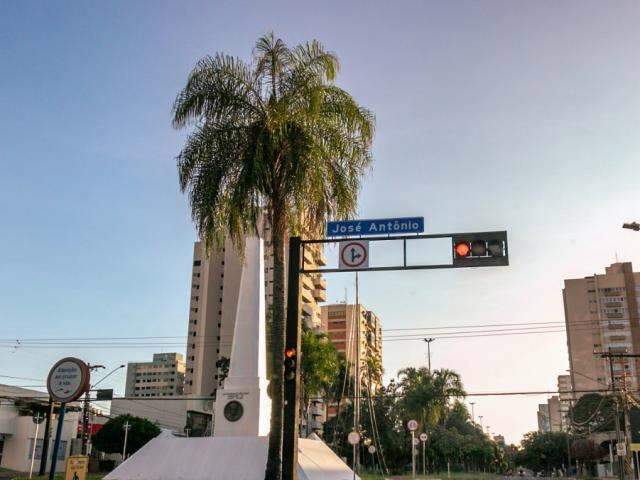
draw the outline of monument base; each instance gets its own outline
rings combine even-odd
[[[176,437],[164,431],[160,436],[156,437],[105,477],[105,480],[263,480],[267,458],[268,440],[267,436],[253,437],[208,437],[192,438]],[[353,472],[322,440],[300,439],[298,446],[298,480],[354,480]]]

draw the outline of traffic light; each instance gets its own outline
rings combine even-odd
[[[290,347],[285,349],[284,362],[284,374],[285,380],[295,380],[296,376],[297,356],[296,348]]]
[[[480,233],[460,234],[452,236],[453,262],[453,267],[472,267],[508,265],[508,258],[507,237],[506,230],[501,232],[492,232]]]

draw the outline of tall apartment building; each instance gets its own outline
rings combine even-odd
[[[185,367],[184,356],[179,353],[154,353],[152,362],[146,362],[128,363],[125,391],[125,397],[155,397],[178,396],[183,394]]]
[[[547,399],[547,403],[539,404],[537,413],[538,431],[542,433],[555,432],[559,432],[563,429],[561,417],[562,418],[560,403],[560,400],[558,396],[553,396]]]
[[[571,381],[571,375],[558,375],[557,381],[559,394],[561,422],[561,431],[569,431],[571,422],[569,416],[569,412],[574,402],[574,396]]]
[[[596,274],[579,279],[565,280],[563,292],[572,389],[577,399],[590,390],[601,390],[610,387],[612,381],[608,361],[595,354],[602,351],[640,353],[640,331],[638,302],[640,298],[640,273],[634,273],[630,262],[613,264],[605,269],[605,274]],[[639,385],[640,358],[629,358],[613,362],[613,376],[617,385],[621,385],[624,380],[629,389],[636,390]]]
[[[357,354],[357,332],[359,327],[360,333],[360,365],[361,377],[368,381],[367,373],[367,360],[373,360],[381,366],[382,362],[382,345],[381,322],[377,315],[362,305],[358,308],[353,304],[341,303],[321,306],[322,324],[322,329],[328,336],[340,354],[342,354],[350,367],[352,377],[354,377]],[[378,374],[372,378],[371,388],[375,390],[382,384],[382,377]],[[329,405],[327,413],[328,417],[334,416],[338,405]]]
[[[546,433],[550,432],[549,411],[549,407],[547,403],[538,404],[537,417],[538,431],[541,433]]]
[[[212,251],[207,257],[203,243],[198,241],[194,246],[188,330],[185,382],[185,394],[211,396],[221,384],[221,370],[217,362],[231,357],[231,351],[242,268],[242,260],[230,241],[226,242],[224,248]],[[326,301],[326,280],[319,274],[301,276],[301,292],[302,302],[301,311],[302,319],[307,327],[319,329],[321,325],[319,302]],[[267,316],[273,299],[273,252],[270,242],[270,230],[268,226],[261,226],[261,235],[265,242],[265,301]],[[305,266],[309,269],[311,265],[324,266],[326,262],[321,245],[313,248],[305,248],[304,254]]]

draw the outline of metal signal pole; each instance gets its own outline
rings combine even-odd
[[[355,384],[354,421],[354,431],[360,433],[361,383],[361,327],[362,329],[361,321],[359,297],[359,282],[358,271],[355,274],[355,299],[356,343],[355,353],[356,357],[355,362]],[[359,471],[360,457],[360,449],[359,444],[354,447],[354,475]]]

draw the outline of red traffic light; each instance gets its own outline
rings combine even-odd
[[[466,257],[470,256],[471,252],[471,245],[468,243],[470,242],[462,241],[461,242],[457,242],[454,246],[454,250],[456,255],[456,257],[460,258],[461,257]]]
[[[295,357],[296,355],[296,349],[292,347],[290,348],[285,349],[285,356],[287,359],[291,359]]]

